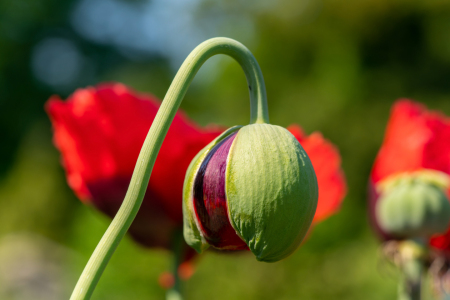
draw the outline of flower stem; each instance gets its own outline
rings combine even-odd
[[[92,255],[79,279],[70,299],[73,300],[90,299],[93,292],[104,270],[115,250],[137,214],[145,194],[155,160],[172,121],[187,90],[198,70],[207,59],[217,54],[225,54],[235,59],[243,69],[246,76],[250,94],[251,114],[250,123],[269,123],[265,86],[261,70],[255,58],[247,48],[237,41],[226,38],[213,38],[202,43],[193,50],[184,62],[177,73],[157,113],[140,152],[125,198],[119,210]]]
[[[174,286],[167,291],[166,300],[183,300],[181,288],[181,282],[178,271],[179,266],[182,262],[183,254],[183,241],[184,239],[182,230],[176,230],[172,241],[173,259],[173,271],[172,271],[174,278]]]
[[[424,255],[424,248],[423,243],[415,241],[409,240],[401,243],[399,251],[400,251],[401,263],[401,270],[403,275],[402,282],[399,287],[399,300],[421,300],[421,288],[423,276],[424,267],[424,263],[423,259]]]

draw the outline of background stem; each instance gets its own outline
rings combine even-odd
[[[402,281],[399,287],[399,300],[421,300],[421,287],[423,278],[424,264],[423,258],[424,248],[422,243],[416,241],[408,240],[400,244],[401,268],[403,276]]]
[[[450,300],[450,294],[447,294],[446,291],[443,291],[442,294],[442,300]]]
[[[177,230],[174,235],[172,242],[173,260],[172,272],[174,277],[174,286],[167,291],[166,300],[183,300],[181,286],[181,281],[179,276],[178,269],[182,261],[184,250],[183,244],[184,239],[182,230]]]
[[[213,38],[202,43],[194,49],[184,62],[177,73],[157,113],[140,152],[125,198],[119,210],[92,255],[79,279],[70,299],[73,300],[90,299],[95,287],[112,255],[134,219],[139,209],[145,194],[153,167],[160,148],[178,108],[187,90],[195,75],[205,61],[212,56],[218,54],[226,54],[235,59],[242,67],[246,76],[250,93],[251,123],[265,123],[269,122],[265,87],[263,77],[257,61],[248,49],[240,43],[234,40],[226,38]]]

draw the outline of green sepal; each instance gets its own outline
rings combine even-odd
[[[197,154],[191,162],[187,170],[184,183],[183,192],[183,201],[182,205],[183,211],[183,233],[186,243],[200,253],[207,249],[209,246],[201,232],[195,213],[193,205],[193,186],[198,171],[204,159],[208,153],[215,145],[235,131],[239,130],[243,126],[235,126],[230,128],[224,132],[205,147]]]
[[[432,235],[445,232],[449,226],[450,218],[450,204],[446,194],[446,188],[445,179],[449,177],[440,172],[428,170],[422,170],[412,173],[405,173],[392,178],[386,182],[382,182],[381,194],[375,209],[377,221],[381,229],[389,234],[405,238],[428,238]]]
[[[279,126],[264,124],[251,124],[240,129],[230,149],[226,173],[226,194],[231,224],[238,234],[243,239],[259,261],[274,262],[286,257],[297,249],[307,232],[313,219],[317,205],[318,197],[318,188],[316,176],[310,160],[303,148],[292,134],[287,130]]]

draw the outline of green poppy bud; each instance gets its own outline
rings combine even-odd
[[[448,175],[434,170],[421,170],[411,173],[403,173],[387,179],[379,185],[379,191],[381,196],[375,207],[377,221],[382,230],[392,235],[404,238],[427,238],[434,234],[442,233],[446,231],[449,225],[450,219],[450,204],[446,194],[446,190],[450,184]]]
[[[187,171],[183,194],[184,234],[186,242],[200,253],[210,245],[217,249],[228,250],[250,249],[259,261],[274,262],[286,257],[297,249],[307,232],[314,216],[318,198],[318,184],[313,167],[306,153],[293,135],[287,130],[281,127],[268,124],[253,124],[245,126],[236,126],[225,132],[201,151],[193,160]]]

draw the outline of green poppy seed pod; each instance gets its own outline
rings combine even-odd
[[[450,220],[450,204],[446,194],[446,190],[449,185],[449,180],[448,175],[434,170],[423,170],[411,173],[405,173],[386,179],[379,187],[379,191],[381,196],[376,205],[375,210],[377,221],[382,230],[395,236],[406,238],[427,238],[432,235],[445,232],[449,226]]]
[[[286,257],[297,249],[307,232],[314,216],[318,199],[318,184],[313,167],[306,153],[293,135],[287,130],[281,127],[268,124],[253,124],[245,126],[236,126],[225,132],[201,151],[191,162],[186,175],[183,196],[184,236],[187,243],[200,253],[210,245],[218,249],[227,250],[235,250],[250,249],[259,261],[274,262]]]

